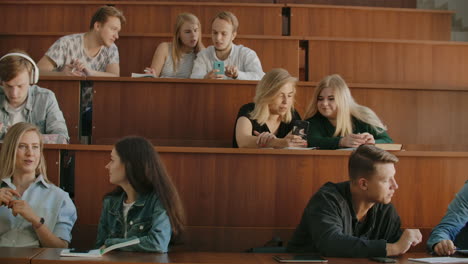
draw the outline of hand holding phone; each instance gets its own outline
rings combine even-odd
[[[296,120],[292,122],[294,126],[292,130],[292,134],[301,136],[302,139],[307,140],[307,136],[309,128],[309,123],[308,121]]]
[[[213,69],[215,70],[219,70],[215,73],[218,75],[223,75],[225,74],[225,70],[224,61],[214,61],[213,64]]]

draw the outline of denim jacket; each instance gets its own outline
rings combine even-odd
[[[43,134],[58,134],[64,136],[67,140],[69,139],[68,132],[63,114],[59,107],[55,94],[51,91],[40,87],[36,85],[32,85],[29,89],[28,94],[23,112],[27,122],[37,126]],[[10,119],[9,114],[6,109],[7,98],[3,90],[3,87],[0,86],[0,123],[7,124]],[[8,128],[4,125],[0,132],[0,138],[2,140]]]
[[[464,185],[462,189],[458,192],[453,200],[449,205],[446,213],[439,224],[434,228],[428,240],[427,245],[428,249],[432,252],[434,245],[443,240],[450,240],[454,241],[456,246],[462,248],[468,248],[468,242],[467,244],[468,236],[468,227],[464,227],[468,222],[468,180]],[[460,234],[464,237],[456,237]]]
[[[170,241],[172,231],[169,218],[157,194],[153,193],[139,194],[136,201],[130,209],[127,216],[127,221],[124,223],[123,210],[123,203],[126,198],[125,191],[122,194],[110,195],[104,198],[102,210],[98,228],[96,247],[100,247],[104,245],[107,247],[139,237],[141,243],[123,248],[119,250],[130,251],[153,252],[163,253],[168,251],[168,245]],[[127,225],[127,238],[124,237],[124,224]]]

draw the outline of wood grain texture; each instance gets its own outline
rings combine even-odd
[[[3,1],[0,4],[0,23],[6,26],[0,31],[7,32],[85,32],[89,30],[89,24],[92,16],[99,7],[106,4],[111,4],[122,11],[128,22],[122,26],[122,32],[143,33],[174,33],[176,18],[179,13],[188,12],[195,14],[200,20],[203,32],[210,32],[212,18],[221,11],[232,11],[238,18],[240,26],[238,30],[238,34],[257,35],[271,35],[282,36],[282,5],[254,3],[203,3],[187,2],[115,1],[111,2],[101,1],[56,1],[52,2],[42,1],[23,1],[19,2]]]
[[[170,252],[166,254],[132,252],[113,251],[98,259],[103,263],[114,263],[118,264],[135,263],[163,263],[198,264],[220,264],[218,263],[229,264],[239,263],[248,264],[274,264],[279,263],[272,257],[275,255],[291,255],[293,254],[263,253],[255,253],[207,252]],[[94,262],[94,259],[86,260],[82,258],[68,258],[64,259],[59,257],[60,253],[60,249],[45,249],[42,253],[32,259],[32,264],[63,264],[67,263],[78,264]],[[375,261],[364,258],[334,258],[326,257],[329,264],[352,264],[356,263],[369,264],[375,263]],[[414,253],[408,253],[395,258],[399,264],[411,264],[415,262],[408,260],[408,258],[426,258],[432,256],[425,252],[418,252]]]
[[[204,146],[227,147],[231,145],[237,112],[242,105],[252,101],[255,91],[256,82],[228,81],[137,79],[123,78],[105,81],[101,78],[94,81],[95,88],[93,126],[93,144],[112,144],[120,137],[132,134],[142,135],[152,140],[153,144],[164,146]],[[396,143],[409,144],[439,145],[438,149],[445,145],[447,150],[455,150],[454,146],[459,146],[457,150],[467,151],[468,140],[463,134],[468,128],[468,105],[464,103],[468,100],[468,90],[421,89],[414,87],[375,86],[350,83],[351,93],[358,103],[369,107],[374,110],[387,126],[389,134]],[[316,87],[314,83],[300,82],[297,87],[295,108],[303,115]],[[133,98],[130,101],[123,98]],[[450,136],[446,135],[450,130]]]
[[[44,156],[46,161],[47,177],[51,182],[57,186],[60,186],[60,167],[61,169],[60,149],[51,149],[46,146],[44,150]]]
[[[451,17],[454,12],[448,11],[442,11],[436,12],[432,11],[420,10],[385,8],[359,8],[342,6],[338,7],[334,6],[300,5],[288,5],[291,9],[291,36],[331,37],[354,38],[373,38],[392,39],[415,40],[432,40],[449,41],[451,38]]]
[[[350,152],[346,151],[250,150],[238,149],[157,147],[167,170],[181,196],[187,215],[187,224],[189,228],[185,248],[193,250],[228,250],[229,246],[235,248],[256,246],[270,235],[281,235],[286,241],[299,222],[304,208],[312,195],[327,181],[337,182],[347,180],[347,163]],[[401,161],[396,166],[397,172],[396,177],[399,187],[392,201],[400,215],[404,228],[423,228],[426,233],[438,223],[444,214],[449,203],[465,182],[468,159],[468,153],[405,151],[395,153]],[[114,187],[108,182],[107,172],[104,167],[109,161],[111,146],[103,146],[99,148],[88,146],[63,145],[67,150],[75,152],[75,203],[80,217],[76,224],[80,234],[77,242],[93,243],[96,227],[101,211],[102,196]],[[198,234],[206,234],[205,238]]]
[[[300,51],[299,42],[299,38],[292,37],[249,35],[242,36],[238,35],[234,43],[239,45],[243,45],[255,51],[261,62],[264,71],[268,71],[274,68],[282,67],[286,69],[295,76],[299,76],[299,57]],[[171,40],[171,34],[122,34],[116,44],[119,48],[120,62],[120,76],[131,76],[131,72],[142,72],[144,68],[151,65],[153,55],[158,45],[162,42]],[[35,61],[38,61],[55,41],[66,33],[54,32],[56,33],[24,33],[0,34],[0,54],[4,54],[14,48],[20,48],[27,51]],[[204,35],[204,42],[208,47],[212,43],[209,35]],[[280,51],[284,56],[274,55]]]
[[[310,4],[331,5],[355,6],[383,7],[400,8],[416,8],[417,0],[277,0],[277,3],[284,3],[291,4],[289,3],[300,4]]]
[[[468,45],[460,42],[433,42],[411,41],[383,41],[373,40],[341,39],[309,38],[309,81],[320,81],[324,76],[335,73],[340,74],[349,83],[361,83],[418,85],[422,87],[466,87],[468,83],[468,77],[463,70],[468,67]]]
[[[9,264],[30,264],[32,258],[40,253],[45,249],[41,248],[28,248],[0,247],[0,263]]]
[[[40,80],[38,84],[41,87],[46,88],[54,92],[60,108],[63,113],[67,126],[70,139],[70,143],[75,144],[79,143],[79,137],[80,133],[79,129],[80,125],[80,81],[75,78],[71,77],[71,78],[56,80]],[[76,80],[69,80],[74,79]]]

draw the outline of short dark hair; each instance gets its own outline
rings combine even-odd
[[[126,19],[122,11],[112,6],[102,6],[96,11],[92,17],[90,24],[90,29],[91,31],[94,27],[95,22],[99,22],[102,24],[106,23],[109,17],[115,17],[119,18],[122,25],[126,23]]]
[[[368,178],[375,173],[375,164],[380,163],[394,163],[398,162],[398,158],[394,155],[384,150],[379,148],[372,145],[360,145],[357,149],[353,151],[349,159],[348,167],[350,180],[353,181],[357,181],[360,177]]]

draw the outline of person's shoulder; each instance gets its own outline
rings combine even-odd
[[[207,56],[214,53],[214,46],[211,45],[197,53],[197,56]]]
[[[53,195],[61,200],[65,199],[70,196],[69,195],[68,192],[65,191],[51,182],[48,182],[47,185],[48,186],[47,190],[48,194],[52,194]]]
[[[332,197],[335,199],[341,200],[346,199],[346,194],[348,190],[349,192],[349,183],[350,182],[346,181],[345,182],[341,182],[337,183],[329,182],[325,183],[317,192],[316,194],[320,195],[327,198],[328,199]]]
[[[32,85],[30,88],[30,93],[35,97],[39,97],[48,98],[50,99],[55,98],[55,93],[52,91],[46,88],[39,87],[38,85]]]
[[[239,55],[250,56],[254,55],[257,56],[255,51],[252,49],[240,44],[239,45],[233,44],[233,46],[236,50],[237,49]]]
[[[325,119],[325,117],[324,117],[318,112],[316,113],[311,117],[305,120],[308,121],[310,123],[322,123]]]
[[[30,87],[30,91],[35,95],[53,95],[56,94],[52,91],[46,88],[41,87],[37,85],[33,85]]]
[[[75,33],[73,34],[65,35],[59,38],[58,40],[64,42],[74,41],[78,41],[82,40],[84,33]]]
[[[255,107],[255,103],[251,102],[251,103],[244,104],[239,110],[239,116],[244,116],[248,114],[253,111]]]

